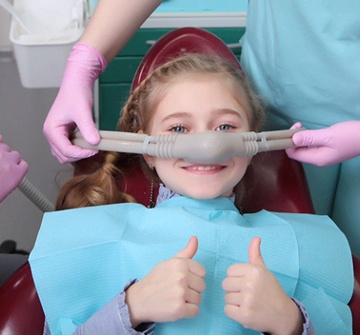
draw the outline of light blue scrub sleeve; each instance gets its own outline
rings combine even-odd
[[[241,65],[259,93],[268,102],[267,129],[284,129],[299,121],[308,129],[323,128],[339,122],[360,119],[360,97],[359,93],[360,81],[360,1],[356,0],[330,1],[326,0],[250,0],[248,5],[247,26],[246,32],[241,41],[242,48]],[[305,165],[313,202],[317,213],[330,215],[346,234],[350,242],[353,251],[360,256],[360,226],[357,222],[360,215],[360,157],[352,162],[325,168]]]

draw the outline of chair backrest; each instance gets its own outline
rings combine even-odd
[[[9,335],[40,335],[43,333],[44,325],[44,314],[37,294],[31,274],[29,263],[25,263],[22,267],[13,274],[0,288],[0,334]]]
[[[305,175],[301,164],[288,158],[283,151],[258,154],[253,159],[254,168],[247,177],[250,181],[251,187],[247,190],[247,194],[243,204],[242,212],[255,212],[262,209],[283,212],[313,213],[313,208]],[[27,263],[21,268],[0,288],[0,333],[15,335],[41,335],[43,330],[44,316],[33,282],[29,265]],[[181,51],[207,52],[216,53],[223,57],[230,59],[240,68],[235,57],[222,41],[207,31],[196,28],[181,28],[167,34],[154,45],[145,57],[134,79],[133,89],[146,77],[147,73],[170,56]],[[140,168],[131,168],[126,176],[125,186],[122,182],[121,187],[126,187],[127,192],[135,197],[138,202],[147,206],[150,200],[151,184],[144,175]],[[354,256],[355,277],[356,281],[354,295],[350,304],[353,313],[354,323],[354,335],[360,335],[360,259]],[[99,156],[95,156],[77,163],[75,174],[89,173],[98,166]],[[154,190],[156,196],[158,190]],[[174,39],[178,41],[176,45]]]

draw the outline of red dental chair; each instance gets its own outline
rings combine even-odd
[[[312,213],[314,212],[304,172],[301,164],[288,158],[282,150],[255,155],[253,159],[254,168],[247,177],[252,186],[249,190],[246,198],[243,203],[242,209],[244,213],[255,212],[262,209],[281,212]],[[44,315],[33,282],[29,265],[28,262],[13,274],[4,285],[0,287],[0,335],[42,335],[44,323]],[[169,55],[173,56],[180,52],[214,52],[230,60],[240,69],[235,57],[222,41],[210,33],[196,28],[181,28],[173,31],[163,37],[153,46],[145,57],[135,76],[133,84],[133,89],[146,77],[147,73],[166,59]],[[140,204],[149,205],[151,189],[150,183],[145,177],[140,169],[131,169],[126,177],[126,184],[127,192],[133,195]],[[360,335],[360,259],[354,255],[355,286],[353,297],[349,304],[353,314],[353,330],[355,335]],[[76,174],[87,173],[96,167],[99,158],[93,157],[77,163]]]

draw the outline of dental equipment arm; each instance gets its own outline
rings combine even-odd
[[[250,132],[225,133],[217,131],[208,131],[200,133],[188,134],[168,134],[153,136],[142,134],[122,132],[100,131],[100,135],[102,139],[98,145],[94,146],[89,145],[81,136],[79,132],[74,133],[73,144],[86,148],[110,151],[144,154],[161,158],[179,158],[190,162],[202,164],[214,163],[218,163],[226,160],[233,156],[252,156],[260,152],[274,150],[280,150],[294,147],[291,136],[300,129],[290,129],[288,130],[272,131],[256,133]]]
[[[11,192],[17,188],[21,190],[36,206],[44,212],[47,211],[51,211],[55,209],[53,204],[37,189],[25,178],[29,168],[27,162],[21,158],[20,154],[17,151],[11,150],[9,146],[3,142],[2,136],[0,133],[0,202],[6,198]]]
[[[43,212],[48,212],[53,211],[55,210],[55,206],[36,188],[33,184],[24,177],[21,182],[18,186],[18,189],[21,190],[24,195],[30,200]]]

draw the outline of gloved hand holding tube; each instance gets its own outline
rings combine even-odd
[[[104,70],[107,65],[105,58],[96,50],[87,44],[79,42],[75,44],[68,59],[61,86],[57,96],[49,112],[44,124],[43,131],[51,147],[52,154],[62,163],[70,162],[89,157],[97,153],[97,150],[86,149],[75,146],[69,141],[69,136],[77,126],[88,143],[95,145],[100,141],[100,136],[92,118],[93,96],[93,92],[94,82]]]
[[[319,166],[328,166],[336,164],[360,155],[360,121],[356,120],[357,121],[348,121],[335,124],[327,128],[316,130],[306,130],[297,132],[293,135],[292,139],[296,147],[292,148],[286,150],[288,156],[293,159],[303,162]],[[296,123],[291,129],[296,129],[302,126],[300,123]]]

